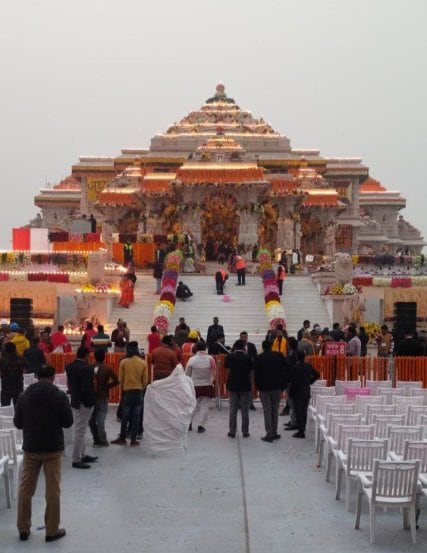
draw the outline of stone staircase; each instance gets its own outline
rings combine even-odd
[[[227,345],[232,345],[239,336],[241,331],[246,330],[249,336],[249,341],[255,343],[258,349],[265,336],[267,329],[267,320],[265,315],[263,289],[261,278],[257,275],[246,275],[246,286],[237,286],[237,275],[231,274],[225,286],[224,293],[230,296],[230,302],[223,302],[224,296],[217,295],[214,277],[212,274],[206,275],[189,275],[183,274],[179,277],[188,285],[194,296],[184,302],[177,300],[170,328],[172,334],[180,317],[184,317],[190,328],[199,329],[205,339],[208,327],[212,322],[213,317],[217,316],[224,329]]]
[[[322,327],[332,327],[332,323],[326,308],[320,297],[317,289],[309,276],[287,276],[284,283],[284,293],[282,297],[282,302],[284,303],[286,316],[288,334],[291,336],[296,336],[298,331],[301,327],[304,319],[310,320],[312,326],[317,323]]]
[[[257,275],[246,275],[246,286],[236,286],[237,275],[231,274],[225,288],[225,293],[230,296],[230,302],[223,302],[223,296],[216,295],[214,275],[188,275],[184,274],[179,277],[187,284],[194,294],[192,298],[184,302],[178,299],[170,326],[170,333],[173,333],[180,317],[184,317],[191,328],[200,329],[202,336],[206,338],[207,328],[212,322],[213,317],[217,316],[224,327],[227,345],[232,345],[242,330],[246,330],[251,341],[260,349],[268,327],[264,306],[263,288],[261,278]],[[310,277],[298,276],[289,276],[285,279],[283,301],[285,308],[288,333],[295,337],[305,318],[309,319],[312,324],[319,323],[322,328],[331,324],[327,311]],[[126,320],[131,332],[131,338],[136,340],[146,349],[146,338],[153,320],[153,310],[160,296],[154,294],[155,282],[151,275],[139,273],[135,289],[135,303],[128,309],[121,308],[117,302],[112,311],[109,323],[111,331],[119,318]]]
[[[147,351],[146,337],[150,330],[153,320],[153,313],[155,305],[159,300],[159,296],[154,294],[155,288],[155,281],[151,274],[137,273],[137,280],[135,288],[135,302],[128,308],[123,308],[119,305],[117,300],[112,310],[109,321],[110,333],[116,326],[117,320],[120,318],[126,321],[131,333],[131,340],[137,340],[142,347]]]

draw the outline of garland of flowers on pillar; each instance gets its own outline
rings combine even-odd
[[[258,254],[257,258],[260,264],[260,275],[263,281],[265,307],[270,329],[275,329],[279,324],[286,328],[285,315],[285,311],[283,305],[281,304],[277,282],[276,274],[273,268],[271,253],[266,249],[261,249]]]
[[[182,253],[177,249],[166,256],[165,263],[165,270],[163,274],[161,285],[160,300],[157,304],[154,310],[154,316],[153,325],[156,326],[159,331],[163,335],[167,333],[174,310],[176,301],[176,290],[179,271],[183,261]]]

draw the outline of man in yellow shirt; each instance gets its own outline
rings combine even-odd
[[[140,356],[138,346],[138,342],[132,341],[128,343],[126,357],[120,362],[119,369],[119,381],[122,391],[122,407],[121,428],[119,437],[115,440],[111,441],[112,444],[127,445],[126,436],[126,429],[129,421],[131,430],[131,446],[139,446],[140,442],[137,439],[140,417],[143,404],[143,394],[148,382],[148,371],[146,362]]]
[[[30,347],[30,343],[26,336],[26,334],[25,329],[21,328],[18,328],[15,335],[11,340],[16,346],[17,354],[20,356],[22,356],[25,350]]]

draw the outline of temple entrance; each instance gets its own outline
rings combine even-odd
[[[261,207],[258,229],[258,242],[261,247],[265,247],[274,250],[277,244],[278,214],[278,209],[277,205],[270,202],[264,202]]]
[[[219,244],[223,244],[229,251],[236,247],[237,243],[240,221],[237,211],[237,202],[234,196],[225,192],[213,193],[205,197],[201,205],[200,221],[202,242],[205,250],[207,260],[216,260],[218,251]]]
[[[318,255],[316,254],[324,255],[324,239],[325,235],[323,227],[318,218],[311,213],[301,214],[301,226],[302,230],[301,251],[304,256],[308,254]]]
[[[137,208],[139,209],[134,209],[128,210],[124,216],[120,218],[120,219],[117,223],[117,232],[125,234],[130,234],[137,233],[140,218],[141,208]]]

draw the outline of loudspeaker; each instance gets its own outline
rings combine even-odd
[[[33,302],[32,298],[10,298],[10,321],[18,323],[17,319],[22,320],[28,320],[32,319],[33,313]]]
[[[394,328],[397,332],[404,333],[416,333],[417,313],[417,302],[396,302],[394,305]]]

